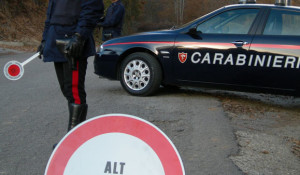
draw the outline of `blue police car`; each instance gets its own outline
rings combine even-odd
[[[188,23],[180,27],[167,30],[148,32],[112,39],[102,44],[99,52],[95,55],[94,66],[97,75],[114,80],[119,80],[126,91],[132,95],[143,96],[151,95],[162,85],[185,86],[195,86],[231,89],[241,91],[256,91],[261,92],[300,95],[300,8],[284,3],[289,1],[277,0],[275,5],[247,3],[226,6]]]

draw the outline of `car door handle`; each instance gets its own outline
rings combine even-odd
[[[242,45],[248,45],[249,43],[248,42],[240,41],[234,41],[236,42],[232,42],[232,44],[244,46]]]

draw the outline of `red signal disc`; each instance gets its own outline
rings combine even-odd
[[[7,79],[12,80],[16,80],[20,79],[23,75],[24,73],[24,69],[22,63],[21,63],[17,61],[9,61],[4,67],[4,74]]]
[[[8,73],[9,75],[14,77],[19,75],[21,71],[20,67],[18,65],[14,64],[12,66],[11,64],[8,68]]]

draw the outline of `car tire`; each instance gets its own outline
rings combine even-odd
[[[159,87],[161,83],[162,79],[162,72],[161,67],[159,63],[154,56],[147,53],[139,52],[131,54],[124,59],[121,64],[120,71],[120,81],[122,86],[129,94],[137,96],[148,96],[153,94]]]

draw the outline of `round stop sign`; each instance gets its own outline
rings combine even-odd
[[[185,175],[183,164],[178,152],[171,140],[158,128],[152,124],[144,120],[134,116],[121,114],[110,114],[93,118],[79,125],[69,132],[59,143],[53,152],[48,162],[45,175],[80,175],[84,174],[93,175],[110,175],[114,174],[133,175]]]

